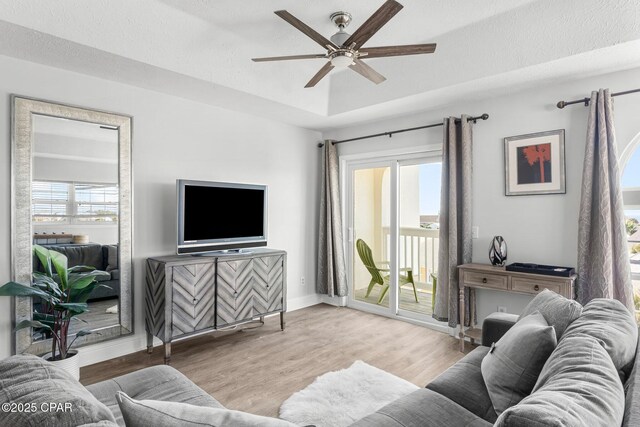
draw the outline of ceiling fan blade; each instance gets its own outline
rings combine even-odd
[[[357,50],[404,7],[401,4],[394,0],[388,0],[366,21],[344,42],[343,46],[347,47],[354,43],[355,43],[354,49]]]
[[[386,78],[380,74],[371,67],[359,59],[354,59],[354,63],[348,67],[350,68],[376,84],[379,84],[386,80]]]
[[[313,87],[324,77],[334,68],[334,67],[329,60],[312,78],[305,86],[305,88],[308,88]]]
[[[412,45],[390,46],[379,47],[363,48],[358,51],[365,59],[372,58],[385,57],[409,55],[426,54],[432,53],[436,51],[436,46],[435,42],[430,44],[418,44]]]
[[[272,57],[252,58],[252,61],[257,62],[277,61],[286,60],[309,59],[321,58],[325,58],[327,56],[324,54],[311,54],[307,55],[298,55],[286,56]]]
[[[337,47],[334,43],[317,32],[307,25],[285,10],[274,11],[274,13],[286,21],[322,46],[325,49],[327,49],[327,45],[332,45],[330,46]]]

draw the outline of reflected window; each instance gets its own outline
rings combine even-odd
[[[32,181],[32,210],[34,222],[43,223],[116,223],[118,219],[118,201],[119,195],[118,186],[114,184],[78,183],[66,182]]]

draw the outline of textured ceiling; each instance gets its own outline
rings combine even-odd
[[[640,50],[635,42],[640,38],[640,2],[629,0],[606,2],[599,0],[449,0],[400,0],[405,7],[364,46],[375,46],[435,42],[439,45],[434,55],[372,59],[367,62],[389,79],[377,86],[349,70],[334,72],[310,90],[302,87],[323,64],[323,59],[253,64],[251,57],[314,53],[323,53],[321,47],[272,13],[284,8],[328,38],[336,30],[328,18],[333,11],[346,10],[352,14],[351,33],[382,4],[384,0],[331,0],[320,2],[308,0],[217,0],[59,0],[51,3],[40,0],[0,0],[0,54],[7,55],[118,81],[313,128],[326,128],[445,104],[465,92],[480,93],[508,86],[514,88],[567,77],[567,73],[591,74],[617,68],[629,68],[640,64]]]

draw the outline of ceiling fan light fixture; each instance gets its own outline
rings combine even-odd
[[[331,42],[332,42],[337,46],[343,46],[344,43],[351,35],[343,30],[344,29],[340,29],[340,31],[339,31],[330,37]]]
[[[348,67],[353,64],[354,55],[350,52],[346,51],[338,51],[332,55],[330,60],[332,65],[336,68],[340,69],[344,69]]]

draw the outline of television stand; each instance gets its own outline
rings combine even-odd
[[[169,364],[171,356],[171,343],[206,333],[231,329],[235,326],[262,320],[267,316],[279,314],[281,330],[285,329],[286,295],[286,251],[270,249],[256,249],[251,252],[219,254],[208,253],[198,257],[187,257],[179,255],[149,258],[146,263],[145,315],[145,327],[147,334],[147,351],[152,351],[154,335],[164,343],[165,363]]]

